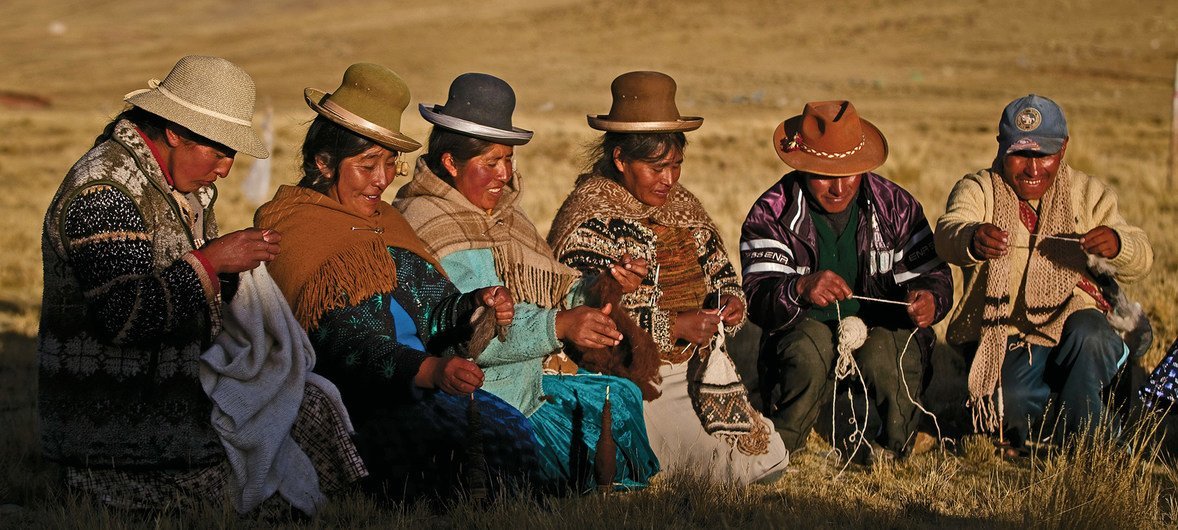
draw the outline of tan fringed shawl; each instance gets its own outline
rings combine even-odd
[[[568,292],[580,278],[580,273],[555,259],[551,248],[539,235],[531,221],[517,205],[520,194],[520,176],[515,174],[506,187],[504,195],[490,214],[474,205],[456,189],[433,173],[423,160],[419,158],[412,181],[399,190],[394,206],[402,212],[432,254],[441,257],[457,251],[486,248],[491,250],[497,275],[504,283],[516,301],[526,301],[546,308],[561,307]]]
[[[695,412],[706,432],[729,443],[746,455],[767,454],[771,433],[762,416],[749,402],[748,393],[739,376],[722,340],[715,340],[712,349],[700,348],[708,357],[689,359],[697,369],[689,371],[688,392]],[[696,197],[677,183],[663,206],[653,207],[640,202],[620,184],[599,175],[582,175],[577,180],[575,188],[558,212],[549,235],[549,241],[559,253],[575,229],[590,219],[623,219],[636,222],[651,220],[655,223],[671,227],[709,230],[718,239],[718,230]],[[682,248],[694,254],[695,248]],[[661,310],[664,299],[657,302]]]
[[[339,202],[319,192],[303,187],[284,185],[279,188],[274,198],[259,208],[255,215],[255,227],[276,230],[282,235],[281,252],[268,266],[269,272],[282,291],[300,324],[309,331],[315,328],[320,317],[327,311],[356,304],[376,294],[393,291],[396,287],[396,266],[387,250],[390,246],[406,249],[420,256],[442,272],[441,266],[420,240],[401,214],[389,204],[381,202],[376,216],[366,218],[347,211]]]
[[[1053,346],[1059,339],[1068,314],[1085,307],[1084,302],[1072,296],[1086,264],[1086,258],[1076,243],[1035,237],[1032,233],[1028,263],[1013,263],[1009,255],[988,261],[984,266],[988,268],[985,279],[986,303],[983,311],[979,343],[968,377],[969,402],[975,428],[980,431],[995,431],[1001,427],[1003,414],[1000,391],[1000,375],[1007,348],[1007,320],[1015,310],[1024,311],[1027,319],[1053,342],[1042,345]],[[1054,184],[1040,201],[1040,215],[1036,233],[1046,235],[1074,235],[1075,225],[1072,206],[1070,169],[1065,166],[1058,173]],[[1009,234],[1021,225],[1019,199],[997,171],[990,171],[994,196],[994,224]],[[1021,300],[1011,299],[1011,267],[1026,267]]]

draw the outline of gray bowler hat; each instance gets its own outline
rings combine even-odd
[[[455,78],[450,86],[446,103],[442,105],[419,104],[419,109],[423,118],[433,124],[467,136],[505,145],[523,145],[531,140],[533,132],[512,126],[512,116],[516,102],[514,91],[505,81],[489,74],[477,73],[466,73]]]

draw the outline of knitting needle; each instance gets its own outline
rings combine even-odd
[[[686,353],[688,349],[694,346],[699,346],[694,344],[687,344],[681,352],[681,355]],[[718,314],[722,314],[728,304],[725,304],[720,306],[717,310]],[[717,297],[719,298],[719,293],[717,293]]]
[[[653,280],[653,287],[649,301],[649,305],[654,306],[656,302],[656,298],[657,290],[659,283],[660,264],[656,264]]]
[[[858,295],[852,295],[851,298],[856,299],[897,305],[908,306],[912,303],[885,299],[876,298]]]
[[[1080,238],[1057,236],[1045,234],[1030,234],[1031,237],[1038,238],[1038,240],[1047,239],[1074,242],[1079,242]],[[1028,249],[1033,248],[1034,245],[1029,245],[1009,244],[1008,246],[1015,248],[1021,248]]]

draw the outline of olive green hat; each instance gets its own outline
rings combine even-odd
[[[412,152],[422,147],[419,142],[401,133],[401,123],[402,113],[409,104],[410,92],[405,82],[393,71],[383,66],[370,63],[352,64],[345,72],[340,87],[330,93],[307,87],[304,92],[307,104],[320,115],[353,132],[392,150],[400,152]]]

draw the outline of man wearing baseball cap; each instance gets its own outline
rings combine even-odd
[[[972,357],[968,380],[970,408],[976,430],[999,432],[1005,457],[1021,454],[1036,423],[1043,418],[1049,394],[1057,392],[1062,412],[1061,427],[1072,433],[1086,423],[1091,431],[1103,412],[1103,392],[1131,350],[1104,315],[1114,309],[1118,299],[1108,296],[1108,286],[1134,281],[1149,272],[1154,254],[1145,233],[1121,217],[1115,193],[1103,183],[1067,165],[1063,160],[1069,141],[1067,124],[1059,105],[1047,98],[1033,94],[1013,100],[1004,110],[999,124],[998,151],[991,167],[962,178],[952,190],[945,213],[937,222],[936,245],[939,255],[962,268],[965,284],[962,298],[951,318],[946,339]]]

